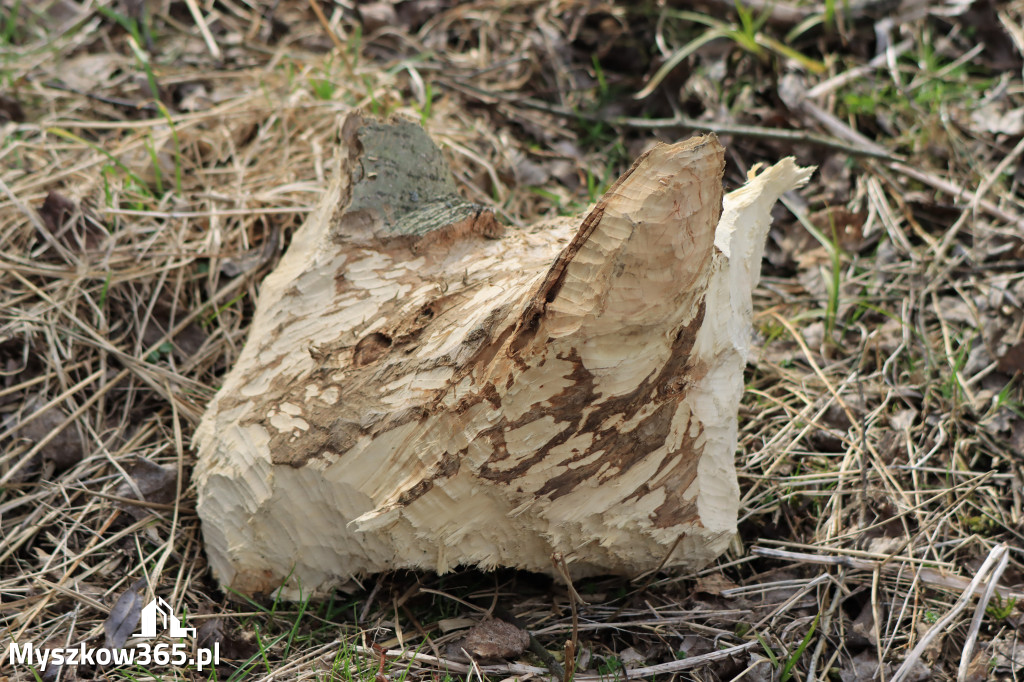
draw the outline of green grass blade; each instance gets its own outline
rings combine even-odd
[[[815,632],[821,615],[819,611],[816,615],[807,633],[797,648],[788,659],[786,664],[781,673],[780,682],[786,682],[793,676],[793,669],[807,647]]]
[[[85,145],[97,152],[103,155],[115,166],[121,170],[135,183],[141,188],[145,188],[149,186],[135,173],[108,151],[100,146],[64,129],[55,127],[45,129],[50,133],[76,143]]]
[[[724,32],[719,29],[710,29],[691,41],[675,52],[671,56],[657,71],[645,87],[632,97],[638,100],[648,97],[677,66],[690,55],[702,46],[718,38],[724,37]]]

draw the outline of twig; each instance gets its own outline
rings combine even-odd
[[[411,661],[432,664],[440,668],[460,673],[469,673],[472,669],[471,665],[406,649],[389,649],[383,654],[390,659]],[[515,663],[509,663],[501,665],[483,666],[482,671],[488,673],[499,673],[544,675],[551,672],[547,669]],[[352,648],[359,654],[376,658],[380,655],[372,648],[356,645]]]
[[[567,682],[575,672],[575,654],[578,645],[579,629],[579,617],[577,605],[586,605],[574,587],[568,567],[563,555],[559,553],[551,554],[551,560],[556,570],[561,576],[567,588],[569,595],[572,627],[571,638],[565,642],[565,665],[562,676],[563,682]]]
[[[292,206],[290,207],[261,207],[230,209],[221,209],[194,211],[158,211],[97,207],[96,212],[101,214],[119,216],[150,217],[165,219],[183,219],[234,216],[244,216],[305,214],[313,212],[316,208],[312,206]]]
[[[801,111],[821,124],[833,134],[852,143],[862,145],[864,149],[876,153],[863,155],[884,159],[891,169],[947,194],[962,204],[965,200],[971,206],[977,206],[992,216],[1004,221],[1024,228],[1024,218],[1006,210],[983,198],[981,192],[973,192],[923,170],[908,165],[900,159],[886,153],[885,148],[869,139],[833,115],[825,111],[800,95],[798,99],[790,98],[786,105]]]
[[[876,56],[867,63],[849,69],[819,83],[806,92],[806,98],[815,99],[839,89],[852,81],[885,65],[887,58],[887,54],[883,53]],[[913,40],[907,39],[893,46],[891,50],[898,56],[909,50],[913,45]]]
[[[586,605],[586,602],[583,600],[575,589],[566,563],[564,558],[560,553],[556,553],[551,556],[551,560],[556,570],[564,580],[570,599],[571,617],[573,626],[572,637],[573,646],[575,647],[578,641],[578,629],[579,625],[577,605]]]
[[[56,589],[51,589],[33,608],[31,612],[19,614],[19,618],[14,619],[0,636],[8,637],[8,643],[5,647],[1,660],[7,660],[11,645],[15,642],[21,640],[33,621],[46,607],[56,593]],[[88,556],[90,552],[102,539],[103,535],[120,515],[120,510],[115,509],[92,539],[89,544],[57,583],[57,587],[62,587],[77,569],[83,560]],[[10,635],[19,624],[22,625],[17,635]]]
[[[118,107],[127,109],[134,112],[143,111],[155,114],[159,114],[159,108],[151,102],[137,102],[129,100],[107,96],[78,89],[61,82],[53,80],[49,80],[39,84],[43,87],[72,93],[92,100]],[[30,83],[34,81],[29,77],[25,77],[25,81]]]
[[[724,135],[790,142],[796,144],[811,144],[844,152],[852,156],[876,158],[891,160],[896,157],[884,150],[849,144],[835,138],[804,131],[721,122],[700,120],[681,115],[668,118],[653,119],[619,116],[607,116],[576,111],[530,98],[512,96],[485,90],[456,79],[445,79],[446,83],[468,94],[486,97],[483,101],[499,101],[559,116],[567,119],[600,122],[613,126],[647,130],[681,127]]]
[[[842,572],[836,582],[835,594],[831,600],[827,609],[823,613],[823,617],[821,621],[820,631],[807,673],[807,679],[812,680],[819,679],[816,673],[818,662],[822,655],[826,644],[829,640],[829,633],[832,623],[832,619],[837,608],[843,601],[843,579]]]
[[[657,566],[646,574],[647,579],[639,591],[634,595],[638,598],[642,597],[651,584],[658,573],[662,570],[685,536],[685,533],[681,533],[676,539],[673,544],[665,554]],[[623,607],[620,607],[616,613],[620,613]],[[644,576],[642,573],[635,581]]]
[[[373,588],[369,594],[357,618],[357,624],[362,624],[365,620],[374,602],[376,596],[383,582],[378,578]]]
[[[827,582],[833,578],[829,573],[824,573],[810,580],[799,590],[774,609],[751,626],[751,631],[756,631],[770,621],[785,613],[791,609],[808,593],[821,584]]]
[[[490,614],[488,609],[481,607],[442,591],[424,587],[419,587],[419,592],[429,594],[437,595],[456,602],[486,616]]]
[[[717,636],[733,634],[729,631],[694,623],[695,618],[700,616],[705,612],[698,610],[688,610],[676,613],[683,615],[667,616],[660,616],[656,618],[614,621],[586,622],[579,625],[579,632],[616,629],[620,628],[654,626],[684,626],[696,632]],[[745,619],[749,620],[753,615],[753,611],[749,609],[720,609],[716,611],[716,617],[735,620]],[[572,632],[572,624],[554,624],[536,630],[537,634],[543,635]],[[496,615],[505,620],[509,619],[496,611]]]
[[[269,682],[282,679],[284,674],[293,670],[307,666],[313,661],[319,657],[328,654],[333,654],[338,647],[344,646],[344,642],[339,639],[335,640],[291,660],[269,673],[259,678],[258,682]],[[190,618],[195,618],[196,616],[190,614]]]
[[[221,59],[221,52],[209,29],[205,20],[195,0],[185,0],[187,6],[196,24],[211,55],[216,59]]]
[[[877,669],[877,674],[881,682],[885,682],[886,669],[885,662],[885,654],[888,650],[888,645],[883,649],[881,640],[882,616],[882,610],[879,598],[879,585],[881,574],[881,565],[875,567],[872,573],[870,600],[875,631],[874,642],[878,666]]]
[[[1003,551],[998,564],[994,570],[977,605],[963,649],[958,673],[957,682],[965,682],[970,664],[977,641],[982,621],[985,615],[989,603],[997,588],[1000,579],[1008,564],[1009,558],[1009,551]]]
[[[902,664],[889,682],[900,682],[906,678],[911,670],[921,657],[926,648],[945,631],[967,606],[970,600],[995,565],[1001,563],[1007,556],[1009,548],[1006,544],[999,544],[991,550],[968,587],[947,614],[937,621],[921,639],[911,652],[907,656]]]
[[[354,70],[351,63],[348,58],[344,45],[332,29],[328,20],[320,6],[318,0],[309,0],[309,4],[322,27],[334,44],[337,50],[339,55],[345,66],[349,76],[354,78]]]
[[[576,669],[576,646],[573,638],[565,641],[564,656],[565,665],[562,676],[562,682],[571,682]],[[573,636],[577,635],[574,629]]]
[[[403,603],[399,607],[411,623],[436,656],[440,657],[440,652],[432,637],[430,637],[428,630],[424,627],[412,612],[407,605]]]
[[[754,641],[701,655],[686,658],[657,665],[629,670],[628,677],[632,679],[651,677],[668,674],[700,667],[732,657],[760,646],[760,642]],[[576,682],[603,682],[607,680],[607,676],[595,675],[582,675],[575,678]]]
[[[645,678],[687,670],[718,662],[760,646],[759,642],[753,641],[700,655],[647,667],[629,670],[629,679]],[[387,650],[384,654],[386,658],[432,664],[444,669],[465,674],[473,670],[472,666],[451,660],[403,649]],[[482,674],[543,675],[553,672],[543,668],[515,663],[509,663],[501,665],[480,666],[479,669]],[[581,675],[573,678],[577,682],[605,682],[608,676],[596,675]],[[371,648],[356,645],[352,648],[359,654],[376,658],[379,654]]]
[[[948,263],[945,256],[959,232],[982,201],[985,195],[1008,168],[1017,163],[1019,158],[1024,151],[1024,138],[1022,138],[1010,153],[1001,160],[993,171],[987,174],[975,193],[970,206],[964,209],[958,219],[945,233],[942,238],[934,247],[934,256],[931,266],[925,276],[926,280],[931,282],[929,288],[936,287],[947,281],[946,274],[955,267],[955,263]]]
[[[873,571],[882,562],[849,556],[813,554],[756,546],[751,549],[752,554],[763,557],[808,563],[839,566],[855,570]],[[930,587],[953,591],[962,591],[970,587],[969,580],[960,576],[947,575],[933,568],[923,566],[918,573],[919,579]],[[996,587],[997,591],[1003,599],[1013,599],[1024,600],[1024,593],[1005,588]]]

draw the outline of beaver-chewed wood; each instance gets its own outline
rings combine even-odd
[[[638,573],[661,566],[701,567],[723,552],[735,531],[739,499],[733,459],[743,372],[751,330],[751,301],[773,204],[780,194],[803,183],[810,173],[786,158],[722,200],[723,149],[713,135],[656,147],[639,158],[583,220],[555,219],[504,231],[489,211],[460,198],[441,154],[418,125],[402,120],[376,122],[351,114],[342,127],[338,169],[320,205],[297,232],[280,264],[262,285],[250,337],[196,432],[198,505],[209,559],[220,584],[246,593],[322,591],[351,576],[402,568],[445,571],[460,565],[552,571],[552,554],[560,553],[573,574]]]

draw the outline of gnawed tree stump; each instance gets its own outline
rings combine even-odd
[[[653,148],[619,179],[584,220],[558,219],[503,232],[490,213],[459,198],[442,156],[419,127],[406,121],[370,122],[352,114],[343,125],[340,167],[317,211],[295,235],[287,253],[262,287],[249,341],[196,432],[198,505],[210,562],[220,583],[246,593],[323,590],[353,575],[407,567],[444,571],[459,565],[502,566],[550,572],[552,553],[561,553],[573,574],[637,573],[660,566],[701,567],[724,551],[737,525],[738,489],[733,463],[743,371],[751,332],[751,301],[773,204],[780,194],[803,183],[811,172],[786,158],[722,200],[723,149],[713,135]]]

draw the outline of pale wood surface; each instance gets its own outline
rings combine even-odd
[[[638,160],[583,220],[565,218],[504,232],[490,213],[459,198],[439,152],[419,128],[409,122],[368,123],[353,114],[343,126],[340,166],[319,208],[296,234],[283,260],[263,284],[249,341],[196,432],[199,508],[209,558],[218,581],[246,593],[269,592],[289,579],[285,594],[323,590],[354,575],[407,567],[444,571],[459,565],[504,566],[551,572],[551,553],[561,553],[574,575],[615,572],[633,575],[660,565],[701,567],[723,552],[735,530],[739,493],[733,464],[743,372],[751,331],[751,301],[773,204],[780,194],[805,182],[810,172],[785,159],[722,200],[723,150],[713,135],[656,147]]]

